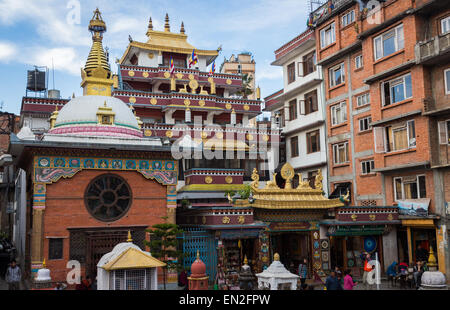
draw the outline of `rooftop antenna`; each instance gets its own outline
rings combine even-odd
[[[323,5],[326,1],[327,0],[309,0],[308,7],[309,5],[309,12],[310,14]]]
[[[55,82],[54,71],[54,67],[53,56],[52,59],[52,73],[53,85],[53,89],[55,89]]]

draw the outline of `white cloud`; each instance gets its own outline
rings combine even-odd
[[[17,52],[17,50],[16,46],[11,43],[7,42],[1,42],[0,40],[0,62],[9,62],[9,61]]]
[[[80,75],[80,68],[84,66],[84,62],[83,58],[78,55],[74,48],[66,47],[52,48],[48,48],[39,47],[28,50],[26,54],[31,55],[31,57],[22,59],[22,62],[32,65],[47,66],[50,70],[52,67],[52,59],[53,61],[54,70],[65,71],[73,75]]]

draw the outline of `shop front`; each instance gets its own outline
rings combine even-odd
[[[328,226],[327,232],[330,242],[330,268],[334,269],[337,265],[342,270],[350,269],[354,277],[358,278],[362,276],[363,270],[363,263],[362,254],[365,252],[370,253],[373,259],[377,256],[383,273],[387,266],[397,259],[397,255],[392,255],[392,250],[396,251],[396,245],[391,241],[396,241],[396,227],[399,223],[398,207],[378,207],[343,207],[336,210],[336,218],[333,220],[322,221],[321,224]]]
[[[311,188],[309,181],[302,181],[296,188],[292,188],[292,180],[294,176],[294,171],[290,163],[285,163],[280,172],[285,184],[277,184],[276,174],[272,177],[272,181],[268,181],[263,189],[259,189],[259,178],[256,168],[253,173],[251,187],[253,196],[248,200],[238,200],[234,202],[235,206],[244,207],[252,207],[254,211],[255,223],[261,222],[265,224],[266,228],[260,232],[259,243],[259,254],[258,273],[269,266],[274,253],[279,253],[281,262],[293,273],[297,273],[298,265],[303,258],[308,259],[309,271],[309,277],[325,277],[323,266],[327,267],[329,254],[328,241],[321,233],[319,222],[328,216],[330,211],[343,206],[344,197],[336,199],[329,199],[323,196],[322,177],[319,173],[315,179],[315,189]]]

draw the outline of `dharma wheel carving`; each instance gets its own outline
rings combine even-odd
[[[127,182],[120,176],[112,174],[103,174],[92,180],[85,191],[85,205],[89,213],[95,218],[101,221],[108,222],[117,220],[126,214],[131,205],[132,199],[132,192]]]

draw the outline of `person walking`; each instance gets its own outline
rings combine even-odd
[[[349,270],[345,270],[344,273],[345,274],[344,279],[344,290],[353,290],[353,288],[356,284],[357,286],[357,282],[354,282],[352,277],[351,275],[351,271]]]
[[[299,264],[298,273],[300,277],[301,287],[301,289],[305,289],[306,285],[305,283],[306,281],[308,268],[307,259],[303,257],[303,261]]]
[[[19,266],[17,266],[16,261],[13,259],[10,264],[6,272],[5,279],[8,284],[8,289],[11,290],[20,290],[20,283],[22,275],[21,271]]]
[[[366,289],[368,289],[370,285],[368,282],[368,278],[369,274],[372,270],[373,269],[371,265],[370,267],[369,261],[371,260],[370,254],[366,252],[364,263],[364,269],[362,281],[363,281],[364,287]]]
[[[340,282],[336,275],[336,273],[333,269],[330,274],[327,278],[326,281],[325,286],[327,290],[342,290],[342,287]]]

